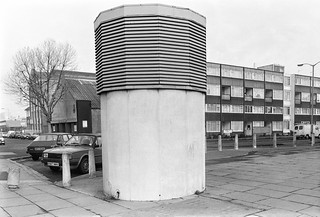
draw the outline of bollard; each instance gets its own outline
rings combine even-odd
[[[256,146],[257,142],[256,134],[253,134],[253,148],[257,148],[257,144]]]
[[[71,175],[70,168],[69,157],[68,153],[64,153],[66,152],[62,153],[62,168],[63,178],[62,176],[63,180],[62,181],[63,187],[70,187],[71,185]]]
[[[88,154],[89,158],[88,156],[89,164],[89,178],[91,178],[95,177],[96,169],[95,162],[94,149],[92,148],[90,148],[88,152],[89,152]]]
[[[293,134],[293,147],[296,147],[296,136],[297,135]]]
[[[314,146],[315,142],[315,134],[313,132],[311,135],[311,146]]]
[[[218,137],[218,150],[221,151],[222,151],[222,139],[220,134]]]
[[[9,189],[15,189],[19,188],[20,178],[20,168],[9,168],[8,173],[7,184]]]
[[[277,135],[275,132],[273,135],[273,147],[276,148],[277,148]]]
[[[238,134],[235,134],[235,138],[234,149],[237,150],[238,150]]]

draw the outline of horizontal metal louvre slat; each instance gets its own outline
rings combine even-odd
[[[97,89],[98,93],[111,90],[132,88],[139,87],[152,87],[167,88],[171,86],[174,88],[179,87],[183,89],[193,89],[204,92],[206,91],[206,38],[205,27],[189,20],[155,15],[151,16],[124,17],[108,21],[101,23],[95,31],[95,40],[97,79]]]

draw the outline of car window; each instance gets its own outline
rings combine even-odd
[[[299,126],[299,130],[302,130],[303,128],[303,126]]]
[[[65,144],[68,145],[92,145],[94,140],[94,137],[92,136],[84,136],[80,135],[82,136],[75,136],[71,137],[69,141]]]
[[[69,139],[68,135],[63,135],[63,139],[65,142],[69,140]]]
[[[58,137],[57,135],[45,134],[39,136],[33,141],[57,141],[57,137]]]
[[[298,126],[295,126],[295,130],[298,130]]]

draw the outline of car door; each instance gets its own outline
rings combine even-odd
[[[98,163],[102,163],[102,142],[101,137],[97,137],[95,143],[94,153],[95,155],[95,162]]]

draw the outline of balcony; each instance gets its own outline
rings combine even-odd
[[[231,98],[229,94],[223,94],[222,96],[221,94],[221,99],[224,100],[230,100]]]
[[[295,99],[295,104],[301,104],[301,99]]]
[[[253,96],[245,96],[245,101],[252,101],[253,100]]]
[[[273,101],[272,97],[266,97],[265,100],[265,102],[272,102]]]

